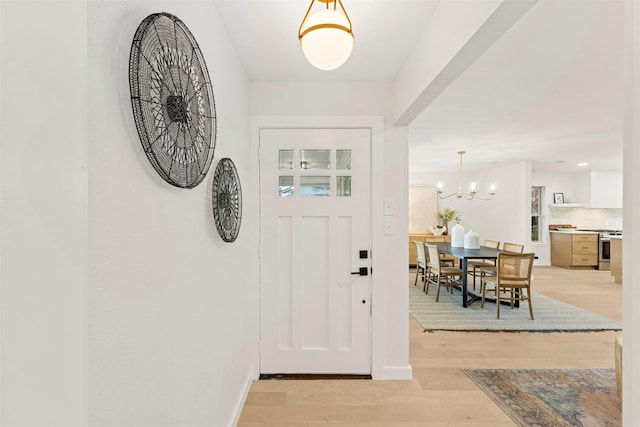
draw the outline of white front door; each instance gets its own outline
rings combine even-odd
[[[261,303],[260,373],[264,374],[285,373],[316,373],[371,374],[371,303],[370,299],[371,235],[371,176],[370,167],[371,129],[260,129],[260,251]],[[351,274],[361,270],[368,275]]]

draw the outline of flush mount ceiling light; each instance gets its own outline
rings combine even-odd
[[[315,0],[312,0],[299,28],[298,36],[304,54],[308,61],[318,69],[326,71],[336,69],[346,62],[350,55],[353,48],[354,40],[352,25],[341,0],[317,0],[325,4],[325,8],[320,10],[309,16]],[[339,3],[340,9],[336,8]]]
[[[465,153],[465,151],[458,151],[457,153],[460,157],[459,170],[459,174],[458,191],[445,196],[442,195],[442,185],[440,182],[438,185],[438,191],[437,191],[439,199],[445,199],[454,196],[458,198],[464,197],[469,200],[476,198],[482,200],[490,200],[494,197],[495,193],[495,186],[491,184],[490,188],[489,197],[482,197],[478,196],[475,190],[475,183],[472,182],[470,192],[462,192],[462,157]]]

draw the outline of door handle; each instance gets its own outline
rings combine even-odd
[[[360,266],[359,271],[354,272],[350,273],[353,275],[368,276],[368,268],[366,267],[361,267]]]

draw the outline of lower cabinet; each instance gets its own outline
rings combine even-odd
[[[566,268],[595,268],[598,264],[598,233],[581,233],[551,232],[551,265]]]
[[[623,241],[622,238],[612,237],[610,245],[610,273],[614,278],[614,282],[621,284],[622,282],[622,245]]]

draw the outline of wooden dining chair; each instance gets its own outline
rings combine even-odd
[[[522,254],[524,250],[524,245],[514,243],[504,242],[503,244],[502,251],[512,253],[517,253]],[[484,266],[480,268],[480,274],[481,280],[485,276],[496,276],[496,265],[491,266],[487,265],[489,266]]]
[[[423,249],[425,254],[426,260],[426,271],[425,278],[423,286],[423,292],[428,293],[428,285],[433,273],[430,267],[430,261],[429,252],[427,247],[428,245],[426,241],[423,244]],[[454,265],[451,259],[447,258],[443,256],[444,254],[440,252],[440,265],[443,267],[453,267]]]
[[[414,241],[416,249],[416,274],[414,282],[414,286],[418,285],[417,284],[418,276],[421,274],[423,284],[424,284],[427,270],[427,265],[424,246],[423,242]]]
[[[524,249],[524,245],[520,244],[505,242],[504,241],[502,250],[507,252],[518,253],[522,254]]]
[[[529,307],[530,319],[534,321],[531,298],[531,275],[535,254],[533,253],[523,253],[502,252],[498,254],[497,263],[497,271],[495,276],[487,276],[483,277],[481,282],[482,292],[482,300],[481,307],[484,307],[486,292],[495,292],[497,311],[497,318],[500,319],[500,312],[501,300],[509,301],[512,310],[516,301],[527,301]]]
[[[476,277],[482,277],[481,268],[484,267],[495,267],[496,261],[492,259],[481,259],[479,260],[472,260],[468,261],[467,266],[467,270],[473,278],[473,289],[476,290]],[[499,249],[500,242],[493,240],[484,240],[483,246],[495,249]]]
[[[437,245],[425,244],[427,248],[429,261],[427,266],[430,270],[430,276],[434,278],[437,285],[436,302],[439,302],[440,288],[443,283],[452,294],[452,287],[455,277],[462,278],[462,270],[456,267],[444,266],[441,259],[439,249]],[[428,293],[430,279],[427,283],[425,292]]]

